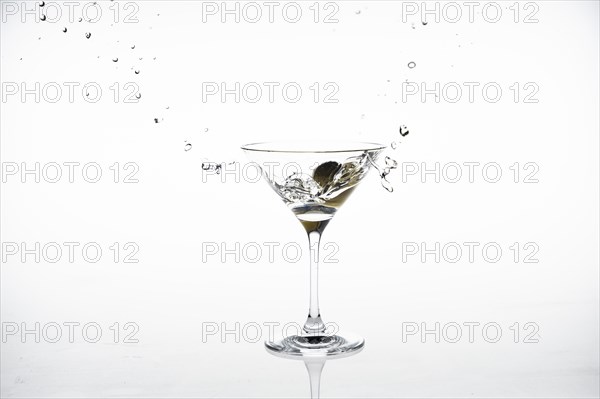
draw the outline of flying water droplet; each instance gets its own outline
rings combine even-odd
[[[397,144],[396,142],[392,142],[390,145],[392,149],[395,149],[393,150],[397,149]]]
[[[205,128],[205,130],[203,131],[208,132],[209,130],[209,128]]]
[[[141,93],[138,93],[136,96],[137,99],[139,100],[141,97]]]
[[[153,60],[156,60],[157,58],[158,57],[154,57]]]
[[[40,19],[42,21],[46,21],[47,18],[46,15],[43,14]]]
[[[216,174],[220,174],[222,165],[214,162],[203,162],[202,165],[202,170],[207,171],[215,171]]]
[[[78,20],[78,22],[82,22],[83,20],[83,19],[81,16]]]
[[[62,33],[66,33],[67,32],[67,28],[65,26],[62,31],[64,32]]]
[[[143,60],[143,57],[140,57],[139,60]]]
[[[130,47],[132,48],[130,49],[135,49],[136,46],[134,45]]]
[[[170,106],[168,106],[164,109],[169,110],[170,108]]]
[[[355,11],[356,16],[357,15],[360,15],[361,14],[361,10],[359,10]]]
[[[385,159],[386,166],[391,169],[393,169],[397,168],[398,164],[396,160],[393,159],[388,156],[386,156]],[[389,174],[389,169],[388,172]]]
[[[43,1],[39,3],[40,8],[41,7],[44,7],[45,6],[45,2]]]
[[[399,132],[402,137],[404,137],[409,134],[409,130],[406,125],[401,125],[399,129]]]
[[[91,35],[90,31],[89,33],[88,31],[85,35],[86,38],[89,39],[90,39]]]
[[[192,148],[192,144],[186,142],[185,147],[184,145],[184,149],[186,152],[191,150]],[[203,167],[204,169],[204,165],[203,163]]]
[[[394,191],[393,187],[389,181],[387,180],[386,176],[382,176],[381,179],[381,183],[384,188],[389,192],[391,193]]]
[[[140,72],[141,71],[137,70],[133,72],[136,74],[136,75],[140,73]]]
[[[408,63],[408,67],[411,69],[412,69],[416,67],[416,63],[412,61]]]
[[[116,63],[117,61],[118,63],[118,57],[116,57],[111,60]]]
[[[426,26],[428,23],[427,21],[422,21],[422,25]]]
[[[154,118],[154,121],[157,125],[159,123],[159,119],[158,118]]]

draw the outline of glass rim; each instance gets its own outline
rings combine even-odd
[[[273,141],[249,143],[241,146],[242,150],[247,151],[271,153],[342,153],[349,152],[372,151],[382,150],[388,147],[380,143],[349,141],[314,141]],[[319,146],[328,145],[333,146],[346,147],[351,146],[353,148],[333,149],[318,149]],[[311,149],[293,149],[294,145],[309,145],[317,148]],[[272,148],[278,146],[286,147],[287,145],[290,149]]]

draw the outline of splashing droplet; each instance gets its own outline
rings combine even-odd
[[[216,174],[220,174],[222,165],[214,162],[203,162],[202,165],[202,170],[207,171],[215,171]]]
[[[185,147],[184,145],[184,149],[186,152],[191,150],[192,148],[192,144],[186,142]],[[204,165],[203,163],[203,167],[204,169]]]
[[[130,47],[132,48],[130,49],[135,49],[136,46],[134,45]]]
[[[118,57],[114,58],[111,60],[116,63],[116,61],[117,63],[119,59],[118,58]]]
[[[62,31],[64,32],[62,33],[66,33],[67,32],[67,28],[65,26]]]
[[[396,142],[392,142],[390,145],[392,149],[395,149],[393,150],[397,149],[397,144]]]
[[[141,71],[137,70],[133,72],[136,74],[136,75],[140,73],[140,72]]]
[[[46,21],[47,18],[46,15],[43,14],[40,19],[42,21]]]
[[[393,187],[389,181],[388,181],[386,176],[382,176],[381,179],[381,183],[384,188],[389,192],[391,193],[394,191]]]
[[[91,35],[90,31],[89,33],[88,31],[85,35],[86,38],[89,39],[90,39]]]
[[[412,61],[408,63],[408,67],[411,69],[412,69],[416,67],[416,63]]]
[[[393,159],[388,156],[385,157],[385,162],[387,167],[393,169],[397,168],[398,164],[396,160]],[[388,172],[389,174],[389,169]]]
[[[404,137],[409,134],[409,130],[406,125],[401,125],[399,129],[399,132],[402,137]]]

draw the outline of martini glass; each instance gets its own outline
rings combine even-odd
[[[250,159],[258,164],[264,177],[272,188],[295,215],[307,232],[310,248],[310,299],[308,316],[300,335],[295,335],[264,343],[269,351],[293,356],[337,356],[343,353],[357,351],[363,347],[365,339],[350,333],[329,334],[320,314],[318,298],[318,272],[320,239],[325,228],[341,206],[368,172],[385,146],[373,143],[313,142],[271,142],[249,144],[242,147]]]

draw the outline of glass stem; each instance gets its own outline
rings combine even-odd
[[[319,255],[319,251],[321,232],[317,230],[308,232],[308,236],[310,248],[310,302],[308,318],[303,328],[305,332],[310,334],[319,335],[325,332],[325,325],[321,319],[319,310],[318,291],[318,277]]]

